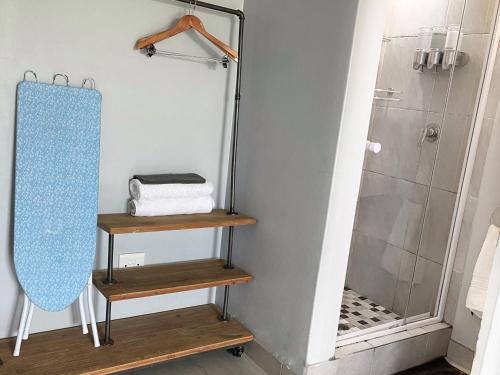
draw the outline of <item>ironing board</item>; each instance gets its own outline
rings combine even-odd
[[[27,298],[39,308],[49,311],[59,311],[65,309],[77,299],[87,285],[93,266],[95,255],[97,210],[101,96],[97,90],[34,82],[22,81],[17,86],[16,150],[14,214],[14,261],[17,277]]]

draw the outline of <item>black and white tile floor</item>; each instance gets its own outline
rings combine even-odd
[[[402,319],[399,315],[346,287],[344,291],[339,324],[338,335],[343,335],[387,323]]]

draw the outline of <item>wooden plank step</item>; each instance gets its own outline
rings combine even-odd
[[[228,322],[219,321],[219,310],[213,305],[203,305],[178,310],[113,321],[112,330],[114,345],[94,348],[91,339],[91,335],[82,335],[80,326],[72,328],[30,335],[29,339],[23,342],[20,357],[12,357],[12,352],[15,342],[15,338],[0,340],[0,359],[4,362],[0,369],[0,374],[23,374],[50,375],[57,374],[74,375],[79,374],[94,375],[109,374],[158,363],[203,352],[242,345],[253,340],[253,335],[234,319]],[[102,334],[104,328],[103,324],[99,324],[99,329]]]
[[[118,234],[135,233],[192,229],[251,225],[256,224],[256,219],[242,214],[234,215],[228,215],[225,210],[218,209],[206,214],[179,215],[148,217],[134,217],[128,214],[123,213],[115,214],[102,214],[98,215],[98,227],[110,234]]]
[[[219,286],[246,283],[252,280],[252,276],[238,268],[224,269],[224,261],[220,259],[209,259],[147,266],[123,269],[114,269],[113,274],[118,283],[110,285],[104,283],[106,276],[106,270],[95,271],[93,275],[93,281],[97,289],[111,302],[151,296]]]

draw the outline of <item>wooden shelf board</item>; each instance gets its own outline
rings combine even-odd
[[[206,214],[179,215],[148,217],[134,217],[128,214],[123,213],[115,214],[102,214],[98,215],[98,227],[110,234],[120,234],[150,232],[189,229],[223,227],[249,225],[256,224],[256,219],[245,215],[228,215],[225,210],[218,209]]]
[[[252,281],[252,276],[237,268],[229,269],[224,269],[224,261],[220,259],[209,259],[147,266],[127,269],[114,269],[114,276],[118,283],[109,285],[104,283],[106,276],[106,270],[95,271],[93,275],[93,281],[97,289],[111,302],[117,301],[185,291],[227,285],[233,285]]]
[[[203,352],[242,345],[253,340],[252,334],[234,319],[226,323],[219,320],[219,310],[213,305],[204,305],[178,310],[113,321],[111,334],[115,345],[94,348],[91,339],[91,335],[82,335],[81,327],[77,327],[30,335],[29,339],[23,342],[20,357],[13,357],[12,352],[15,342],[15,338],[0,340],[0,358],[3,362],[0,373],[11,374],[45,375],[62,374],[68,375],[83,374],[109,374],[150,365]],[[99,331],[103,332],[103,324],[99,324]]]

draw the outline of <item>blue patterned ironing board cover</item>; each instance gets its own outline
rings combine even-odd
[[[14,262],[18,279],[25,293],[34,304],[47,311],[61,311],[76,300],[87,283],[92,271],[95,255],[99,168],[101,94],[97,90],[23,81],[17,85],[16,148],[14,219]]]

